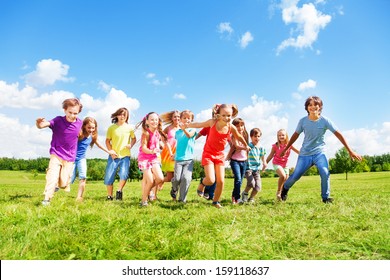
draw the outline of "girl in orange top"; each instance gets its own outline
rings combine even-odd
[[[213,207],[220,208],[222,207],[219,200],[223,190],[224,184],[225,167],[224,163],[225,157],[224,150],[227,143],[231,134],[249,150],[249,147],[243,136],[239,133],[234,125],[231,125],[231,119],[237,116],[238,112],[237,106],[233,104],[232,105],[224,104],[218,104],[213,107],[214,118],[208,120],[204,122],[196,123],[190,123],[186,125],[187,127],[196,128],[210,127],[210,131],[203,150],[202,159],[202,165],[204,166],[205,176],[201,181],[197,191],[198,195],[202,197],[204,193],[204,187],[207,185],[212,185],[216,180],[216,189],[213,201]]]

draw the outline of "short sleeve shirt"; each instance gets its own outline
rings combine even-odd
[[[73,162],[75,161],[77,149],[78,136],[82,126],[82,121],[77,118],[75,122],[68,122],[65,116],[58,116],[53,119],[49,121],[53,134],[52,133],[52,138],[50,150],[50,154],[57,156],[63,160]]]
[[[122,125],[112,124],[108,129],[107,131],[106,138],[110,140],[111,140],[112,149],[116,152],[119,158],[124,158],[122,157],[130,156],[130,150],[125,146],[128,145],[131,141],[129,140],[135,138],[134,131],[134,130],[132,126],[126,123]]]
[[[304,156],[313,155],[324,152],[325,144],[324,140],[324,136],[327,130],[329,130],[333,133],[337,131],[336,126],[327,118],[321,115],[318,120],[314,121],[310,120],[308,116],[306,116],[299,121],[297,127],[295,131],[299,134],[304,132],[304,138],[302,146],[300,150],[300,155]]]

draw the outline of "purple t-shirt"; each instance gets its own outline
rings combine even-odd
[[[74,122],[68,122],[65,116],[58,116],[51,120],[50,121],[50,127],[52,130],[52,138],[50,150],[50,154],[53,154],[66,161],[74,162],[76,157],[78,137],[80,131],[82,126],[82,120],[78,119]]]

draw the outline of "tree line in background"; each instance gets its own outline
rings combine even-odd
[[[341,148],[336,154],[335,157],[329,160],[330,171],[332,174],[341,173],[345,173],[348,180],[348,173],[361,172],[371,172],[390,171],[390,153],[385,154],[378,156],[364,156],[361,162],[351,160],[347,151],[345,148]],[[29,171],[36,175],[46,172],[50,158],[41,158],[25,160],[24,159],[6,158],[0,158],[0,170]],[[88,180],[103,180],[107,161],[106,159],[88,159]],[[130,181],[136,180],[137,181],[142,179],[142,174],[138,168],[138,163],[136,158],[131,158],[130,169]],[[195,160],[192,178],[196,180],[204,176],[204,171],[199,160]],[[262,174],[262,177],[277,177],[276,173],[272,170],[268,169]],[[308,170],[305,175],[316,175],[319,173],[314,165],[313,167]],[[226,178],[233,178],[233,174],[230,168],[226,168],[225,175]],[[289,173],[293,173],[294,168],[291,168]]]

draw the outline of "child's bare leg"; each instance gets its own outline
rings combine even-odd
[[[142,203],[144,203],[148,201],[148,197],[151,189],[153,185],[153,175],[151,169],[146,169],[144,170],[143,170],[142,189]]]
[[[216,184],[216,188],[214,196],[213,202],[218,202],[220,199],[222,192],[223,192],[224,184],[225,169],[224,165],[217,165],[215,166]]]
[[[279,177],[278,182],[277,197],[279,200],[281,193],[281,191],[283,187],[284,182],[287,180],[287,176],[285,172],[282,167],[279,166],[276,172]]]
[[[208,165],[204,166],[205,176],[203,179],[201,179],[200,183],[197,190],[198,191],[198,195],[201,195],[202,197],[204,190],[205,186],[208,186],[214,184],[215,180],[215,172],[213,163]]]
[[[154,199],[157,199],[157,194],[160,189],[157,187],[162,185],[164,181],[164,176],[159,165],[160,164],[154,164],[152,168],[153,180],[153,185],[152,190],[154,193]]]
[[[83,197],[85,189],[86,183],[86,179],[80,179],[79,182],[78,194],[76,200],[78,201],[82,201],[83,199]]]
[[[107,185],[107,195],[112,197],[113,193],[113,185]]]

